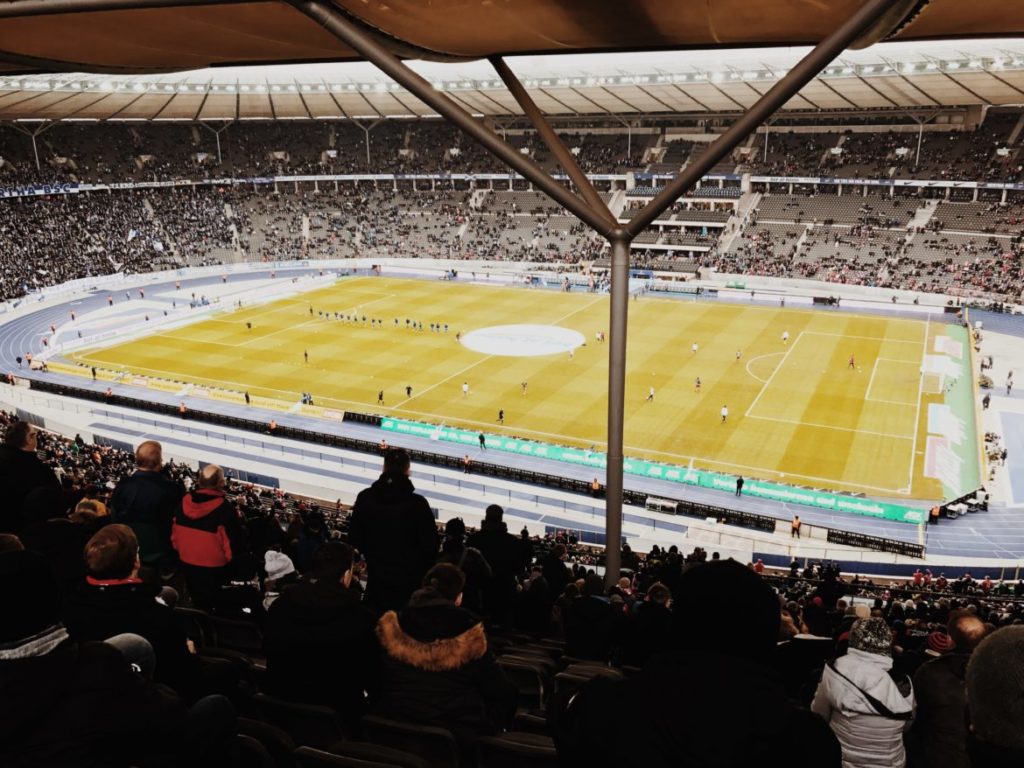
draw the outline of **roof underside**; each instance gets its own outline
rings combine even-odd
[[[861,0],[336,0],[335,5],[368,28],[378,31],[400,54],[413,58],[470,59],[491,55],[815,44],[849,17]],[[5,0],[0,3],[0,72],[148,72],[192,69],[229,64],[353,60],[357,55],[285,1],[219,3],[215,0],[181,0],[188,6],[127,10],[89,11],[90,0],[51,0],[44,15],[21,16],[29,7],[47,5],[39,0]],[[894,5],[906,8],[890,39],[913,40],[1020,35],[1024,30],[1020,0],[894,0]]]

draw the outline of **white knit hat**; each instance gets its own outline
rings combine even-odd
[[[270,550],[265,553],[265,568],[268,578],[276,580],[295,572],[295,568],[293,562],[288,556],[276,551]]]

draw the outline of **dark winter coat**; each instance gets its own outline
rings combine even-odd
[[[264,633],[267,655],[267,687],[272,695],[304,703],[330,706],[343,713],[346,719],[354,723],[365,713],[364,691],[375,689],[380,654],[374,635],[375,617],[361,602],[359,592],[337,583],[303,582],[287,587],[270,607]]]
[[[652,659],[638,676],[620,681],[597,678],[583,686],[569,705],[557,713],[556,744],[562,766],[633,765],[648,768],[735,768],[784,765],[793,768],[839,768],[842,759],[839,744],[823,720],[810,712],[788,706],[781,681],[771,669],[755,662],[709,653],[672,653]]]
[[[517,690],[506,678],[489,649],[483,625],[477,617],[428,588],[415,593],[408,606],[399,613],[389,611],[380,618],[376,631],[383,652],[380,694],[373,709],[379,715],[393,719],[443,727],[452,730],[461,741],[471,740],[474,735],[491,734],[511,721],[516,706]]]
[[[479,531],[468,538],[467,545],[479,550],[491,568],[491,577],[484,588],[485,613],[500,622],[507,617],[515,598],[517,579],[529,567],[531,555],[528,548],[529,544],[508,533],[505,523],[484,520]]]
[[[117,649],[102,643],[79,643],[68,639],[44,656],[0,661],[0,764],[6,768],[52,768],[71,766],[78,768],[107,768],[142,764],[142,756],[173,753],[185,727],[186,709],[170,690],[146,681],[135,672]]]
[[[32,490],[41,487],[49,487],[59,491],[61,487],[54,471],[40,460],[35,453],[5,445],[0,447],[0,488],[4,489],[3,507],[0,511],[0,532],[18,533],[24,524],[21,516],[24,500]]]
[[[616,618],[613,607],[606,598],[591,596],[582,596],[571,600],[566,604],[563,618],[567,655],[576,658],[601,661],[608,661],[611,649],[614,623]]]
[[[965,685],[966,668],[970,658],[970,653],[953,652],[927,662],[919,667],[912,680],[918,707],[912,731],[913,743],[918,746],[922,765],[933,766],[941,765],[950,768],[970,768],[971,764],[967,752],[967,731],[964,714],[966,706]]]
[[[646,601],[639,604],[627,621],[625,628],[625,664],[641,667],[652,657],[670,650],[672,638],[672,612],[667,606],[654,602]]]
[[[128,525],[137,536],[142,564],[155,566],[176,559],[171,543],[171,527],[175,514],[179,511],[184,490],[180,483],[173,481],[161,472],[138,470],[130,476],[122,480],[115,489],[111,499],[111,521]]]
[[[198,659],[189,652],[184,629],[172,609],[156,600],[156,588],[137,579],[97,581],[89,578],[72,597],[66,611],[66,625],[71,636],[78,641],[101,641],[123,633],[137,634],[149,641],[153,648],[156,659],[155,679],[172,687],[187,696],[198,673]]]
[[[420,587],[423,577],[434,563],[438,550],[438,534],[433,514],[426,499],[414,492],[414,486],[407,477],[384,475],[357,496],[349,523],[349,543],[363,554],[368,566],[366,600],[379,612],[404,607],[413,592]]]
[[[222,568],[232,562],[240,537],[240,525],[234,505],[226,499],[223,491],[212,489],[193,490],[182,498],[180,508],[174,518],[171,534],[171,541],[182,563],[192,566],[207,568]]]

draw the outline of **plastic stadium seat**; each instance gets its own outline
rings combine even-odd
[[[215,634],[210,616],[201,610],[177,606],[173,609],[175,615],[183,625],[186,635],[195,646],[198,653],[209,647],[215,644]]]
[[[497,663],[511,683],[516,686],[519,695],[518,700],[518,705],[529,709],[542,709],[546,698],[545,689],[545,681],[550,677],[543,668],[528,661],[516,658],[500,657]]]
[[[252,698],[261,718],[285,731],[297,745],[326,748],[346,739],[347,735],[340,715],[334,710],[328,707],[303,704],[276,698],[260,693]]]
[[[245,717],[239,717],[237,721],[237,730],[240,735],[245,735],[258,741],[267,751],[278,768],[292,768],[294,764],[294,754],[296,746],[292,739],[285,731],[271,724]]]
[[[554,743],[550,737],[531,733],[508,733],[498,737],[484,737],[478,742],[479,754],[479,768],[558,768],[559,763]]]
[[[460,768],[460,750],[451,732],[446,729],[390,720],[374,716],[365,716],[362,721],[364,737],[370,742],[391,747],[418,755],[426,761],[431,768]]]
[[[294,754],[297,768],[430,768],[430,764],[415,755],[380,745],[361,742],[347,742],[334,745],[328,752],[307,747],[300,747]]]
[[[582,677],[591,678],[599,676],[617,679],[624,679],[623,672],[603,664],[594,662],[596,663],[577,664],[573,664],[565,668],[563,671],[568,674]]]
[[[264,641],[262,633],[258,625],[250,622],[237,621],[211,616],[210,620],[215,634],[215,643],[217,647],[226,648],[248,654],[260,656],[264,655]]]
[[[246,735],[240,734],[236,737],[238,765],[243,765],[247,768],[279,768],[266,748],[256,739]]]

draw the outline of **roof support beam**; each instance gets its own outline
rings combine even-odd
[[[544,173],[536,164],[526,159],[455,102],[412,71],[365,30],[354,24],[327,0],[288,0],[296,9],[304,13],[394,79],[571,212],[607,239],[611,247],[611,291],[609,333],[609,358],[606,491],[606,584],[615,584],[620,575],[624,452],[623,448],[626,346],[629,287],[629,253],[632,240],[675,200],[697,183],[705,173],[791,98],[889,10],[893,0],[868,0],[766,93],[743,116],[623,228],[613,222]]]
[[[606,217],[608,225],[612,227],[617,226],[616,220],[574,158],[515,75],[501,57],[491,57],[489,61],[530,120],[558,162],[568,175],[587,204],[596,212]]]

